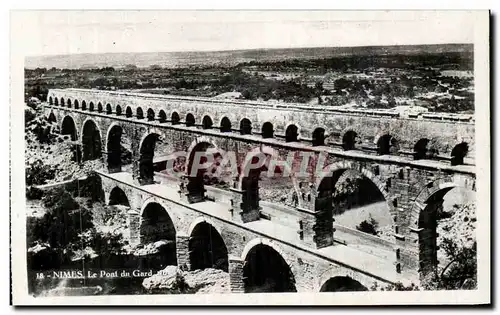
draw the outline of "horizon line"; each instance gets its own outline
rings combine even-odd
[[[330,48],[351,48],[374,47],[389,47],[412,46],[428,46],[451,45],[470,45],[474,46],[474,43],[466,42],[445,42],[441,43],[415,44],[391,44],[369,45],[360,45],[338,46],[308,46],[286,47],[271,47],[249,48],[222,49],[216,50],[187,50],[165,51],[152,51],[128,52],[124,51],[120,52],[88,52],[76,53],[58,54],[36,55],[25,55],[25,59],[32,58],[39,58],[58,57],[78,55],[93,55],[116,54],[135,54],[158,53],[182,53],[215,52],[245,51],[289,49],[307,49]]]

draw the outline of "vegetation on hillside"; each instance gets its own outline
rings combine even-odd
[[[431,111],[452,112],[474,111],[473,75],[461,75],[472,71],[472,58],[469,54],[448,52],[416,55],[351,56],[311,59],[291,59],[276,61],[253,61],[230,65],[187,66],[179,68],[163,68],[157,65],[141,68],[131,66],[120,68],[107,67],[92,69],[74,69],[38,68],[25,71],[26,98],[34,96],[45,101],[49,89],[73,87],[78,88],[91,88],[109,90],[139,90],[151,93],[212,97],[229,92],[239,92],[242,99],[257,100],[270,100],[328,105],[333,106],[352,104],[369,108],[392,108],[398,105],[418,105]]]

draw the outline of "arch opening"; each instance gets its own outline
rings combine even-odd
[[[110,130],[108,133],[107,146],[107,164],[109,173],[122,172],[122,167],[132,163],[132,157],[131,146],[130,142],[127,137],[124,136],[123,128],[121,126],[115,125]]]
[[[108,205],[113,206],[117,205],[121,205],[126,207],[130,207],[130,204],[128,198],[123,190],[118,187],[114,187],[110,192],[109,201]]]
[[[399,152],[399,145],[397,139],[396,139],[392,136],[388,134],[385,134],[378,139],[377,144],[377,151],[378,155],[397,155]]]
[[[136,110],[136,118],[138,119],[142,119],[144,118],[143,111],[141,107],[138,107]]]
[[[49,114],[48,121],[51,123],[57,123],[57,120],[55,115],[54,112],[52,112]]]
[[[446,253],[446,247],[453,246],[457,246],[457,251],[463,248],[471,249],[475,246],[476,240],[475,224],[476,212],[476,193],[468,187],[454,186],[443,188],[438,190],[429,196],[424,204],[424,209],[419,212],[418,221],[418,243],[419,271],[421,278],[425,278],[429,273],[433,273],[438,270],[442,273],[445,269],[451,273],[454,282],[456,281],[458,287],[464,284],[465,279],[474,279],[476,275],[475,262],[471,267],[470,260],[465,258],[461,261],[458,274],[455,274],[457,265],[452,263],[453,258]],[[458,222],[463,223],[459,233],[455,232],[451,222]],[[444,274],[447,278],[450,274]],[[451,271],[455,268],[455,272]]]
[[[287,161],[281,161],[275,164],[279,159],[279,152],[268,147],[261,147],[256,150],[249,152],[244,163],[241,168],[239,176],[239,186],[243,193],[242,198],[242,205],[249,210],[255,210],[260,209],[260,201],[268,201],[294,207],[299,206],[299,187],[296,178],[294,178],[291,166]]]
[[[159,115],[159,122],[161,123],[165,123],[167,119],[167,118],[166,114],[164,110],[160,110]]]
[[[252,248],[246,256],[243,271],[245,293],[264,292],[297,292],[295,285],[295,281],[294,276],[290,268],[282,256],[271,247],[263,244],[258,244]]]
[[[180,123],[180,117],[178,113],[177,112],[173,112],[171,115],[171,121],[172,125],[176,125]]]
[[[452,150],[451,155],[451,165],[460,165],[464,164],[464,159],[467,155],[469,150],[469,146],[466,142],[462,142],[454,147]]]
[[[269,122],[265,122],[262,127],[262,137],[265,138],[274,138],[274,131],[273,124]]]
[[[142,144],[140,149],[139,172],[139,181],[141,185],[145,185],[154,183],[154,165],[153,160],[154,158],[156,145],[161,142],[159,134],[155,133],[150,133],[144,140]]]
[[[240,134],[243,135],[247,135],[252,134],[252,125],[250,120],[246,118],[245,118],[241,120],[240,125]]]
[[[99,102],[97,106],[97,110],[100,114],[103,110],[103,105]]]
[[[60,99],[60,104],[63,108],[65,105],[65,100],[62,96]]]
[[[359,237],[350,242],[350,246],[355,247],[363,251],[374,251],[375,255],[392,258],[394,252],[379,244],[386,243],[394,243],[394,224],[389,205],[384,195],[373,181],[358,170],[341,168],[334,170],[327,176],[323,178],[318,186],[315,202],[315,210],[325,214],[319,225],[325,228],[326,236],[333,235],[332,225],[338,226],[335,236],[340,239],[347,237],[351,234],[360,235],[360,232],[367,234],[366,238]],[[380,243],[368,235],[380,238]]]
[[[191,151],[188,157],[186,170],[188,182],[186,186],[188,201],[192,203],[203,201],[205,198],[205,184],[209,185],[218,183],[218,179],[213,177],[213,170],[215,174],[215,168],[211,165],[207,165],[207,163],[217,163],[216,160],[220,155],[213,144],[208,142],[198,142]]]
[[[71,99],[67,99],[67,107],[70,108],[71,108],[72,104]]]
[[[76,125],[72,117],[70,116],[65,116],[62,122],[61,131],[62,136],[63,135],[69,135],[72,142],[77,140],[77,136]]]
[[[327,280],[321,287],[320,292],[338,292],[359,291],[368,291],[367,288],[357,281],[349,277],[345,276],[336,276],[338,277],[333,277]]]
[[[434,158],[437,154],[437,150],[433,148],[429,148],[429,146],[431,142],[428,138],[423,138],[418,141],[417,142],[414,147],[413,154],[414,160],[426,159],[430,159]]]
[[[75,100],[74,103],[74,107],[75,109],[79,109],[79,104],[78,100]]]
[[[228,253],[227,248],[222,237],[212,225],[206,222],[201,222],[194,228],[190,236],[189,243],[189,251],[191,270],[210,268],[219,269],[228,272]]]
[[[141,244],[147,245],[152,243],[161,242],[162,246],[157,247],[159,252],[157,254],[153,254],[156,259],[151,264],[154,269],[161,269],[168,265],[177,265],[176,250],[176,232],[175,227],[171,218],[165,209],[159,203],[151,202],[144,209],[141,217],[140,232],[140,238]]]
[[[56,97],[55,96],[54,103],[57,107],[59,104],[58,98]]]
[[[202,128],[205,129],[211,129],[213,126],[213,122],[210,116],[207,115],[203,117],[202,124]]]
[[[131,118],[133,115],[133,114],[132,110],[130,106],[129,105],[126,109],[126,116],[127,118]]]
[[[325,129],[323,128],[316,128],[313,133],[312,136],[312,145],[315,146],[324,146],[325,144]]]
[[[147,111],[147,120],[150,121],[154,121],[155,119],[155,113],[153,109],[149,108]]]
[[[95,103],[91,102],[89,104],[89,111],[94,111],[94,104]]]
[[[53,105],[53,100],[52,96],[49,96],[49,105]]]
[[[112,114],[112,106],[108,103],[106,106],[106,114]]]
[[[342,139],[342,147],[344,151],[352,150],[356,149],[356,146],[357,134],[355,131],[349,130],[344,135]]]
[[[298,128],[294,125],[292,124],[287,127],[285,135],[285,141],[288,142],[297,142],[298,140]]]
[[[117,105],[115,111],[116,111],[116,115],[119,116],[122,114],[122,109],[120,105]]]
[[[87,110],[87,105],[85,100],[83,101],[82,102],[82,110]]]
[[[195,119],[193,114],[189,113],[186,115],[186,119],[185,124],[187,127],[191,127],[195,125]]]
[[[83,161],[89,160],[93,160],[97,159],[101,157],[101,139],[100,132],[96,124],[91,120],[87,120],[84,125],[82,138],[83,150]]]
[[[229,118],[225,117],[223,117],[220,124],[220,131],[223,132],[231,132],[232,128],[231,122],[230,122]]]

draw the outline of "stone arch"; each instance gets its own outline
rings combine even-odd
[[[143,205],[140,212],[140,225],[139,229],[140,241],[142,244],[146,244],[160,242],[164,243],[159,248],[159,253],[154,256],[160,255],[161,261],[158,267],[163,268],[167,265],[177,265],[176,250],[176,240],[177,230],[172,218],[165,207],[153,198],[149,198]]]
[[[468,153],[469,151],[469,147],[468,143],[464,142],[462,142],[458,144],[452,149],[451,156],[451,165],[460,165],[464,164],[464,159]]]
[[[261,132],[263,138],[274,138],[274,128],[272,123],[270,122],[265,122],[262,126]]]
[[[399,141],[391,135],[387,133],[386,134],[380,135],[376,140],[377,150],[377,154],[380,155],[397,155],[399,152]]]
[[[120,124],[115,122],[108,128],[106,137],[107,163],[108,170],[110,173],[121,172],[123,165],[129,164],[132,159],[132,154],[129,150],[122,145],[123,143],[124,130]]]
[[[106,114],[110,115],[111,113],[112,115],[112,108],[111,104],[108,103],[106,106]]]
[[[154,121],[155,119],[155,113],[153,109],[149,108],[148,107],[147,114],[147,120],[150,121]]]
[[[101,139],[101,133],[100,129],[98,125],[95,121],[88,117],[84,122],[82,126],[82,130],[80,134],[82,135],[83,157],[82,156],[83,161],[97,159],[101,157],[101,146],[102,148]]]
[[[357,132],[351,129],[347,129],[343,134],[342,139],[342,147],[344,151],[352,150],[356,149],[356,144],[358,136]]]
[[[136,112],[136,118],[138,119],[142,119],[144,118],[144,114],[142,109],[141,107],[137,107]]]
[[[127,106],[126,111],[126,116],[127,118],[131,118],[133,116],[133,112],[130,106]]]
[[[70,135],[71,141],[75,141],[78,139],[77,130],[76,124],[73,118],[69,115],[63,118],[61,125],[61,134],[64,135]]]
[[[288,142],[297,142],[299,138],[299,127],[295,124],[291,123],[289,124],[288,124],[285,130],[285,141]]]
[[[156,130],[151,130],[148,134],[144,135],[140,142],[139,147],[140,152],[139,165],[139,181],[141,185],[145,185],[154,183],[154,167],[153,162],[156,144],[159,140],[160,142],[163,138],[162,134]]]
[[[349,170],[347,169],[358,171],[365,177],[371,181],[378,189],[388,203],[391,213],[395,213],[396,210],[390,201],[393,200],[386,189],[384,184],[379,180],[377,176],[367,169],[366,168],[357,166],[354,162],[338,162],[327,166],[323,170],[319,177],[317,178],[315,186],[317,190],[321,183],[325,178],[333,176],[333,173],[343,170]]]
[[[243,135],[251,135],[252,133],[252,125],[251,121],[247,118],[243,118],[240,122],[240,134]]]
[[[87,105],[85,100],[83,100],[82,103],[82,108],[81,109],[83,110],[87,110]]]
[[[179,114],[175,111],[173,111],[171,115],[171,121],[172,125],[176,125],[180,123],[180,118]]]
[[[112,206],[113,205],[122,205],[128,207],[130,207],[130,203],[128,198],[126,194],[120,187],[116,186],[110,191],[108,205]]]
[[[212,221],[204,218],[197,218],[191,225],[189,228],[189,253],[191,270],[210,268],[220,269],[228,273],[228,250],[220,231]]]
[[[256,238],[247,243],[244,248],[241,257],[244,262],[243,274],[245,290],[246,293],[253,292],[297,292],[295,284],[295,275],[298,274],[289,261],[293,261],[280,247],[271,240],[260,238]],[[258,250],[265,251],[258,254]],[[253,254],[258,257],[252,257]]]
[[[225,116],[221,118],[219,126],[220,126],[220,131],[223,132],[230,132],[232,131],[232,127],[230,119],[226,116]]]
[[[319,127],[313,131],[312,138],[312,145],[315,146],[324,146],[325,144],[325,139],[326,137],[325,132],[326,132],[325,128]]]
[[[49,96],[49,105],[53,105],[53,100],[52,96]]]
[[[65,103],[65,100],[62,96],[60,99],[60,104],[63,108],[66,104]]]
[[[315,290],[318,292],[329,292],[327,291],[322,291],[323,286],[331,279],[339,277],[349,278],[358,283],[367,290],[353,290],[356,291],[367,291],[371,286],[377,282],[369,277],[359,273],[359,272],[345,268],[339,267],[327,270],[317,277],[317,281]]]
[[[95,107],[94,109],[94,104],[95,103],[91,102],[89,104],[89,111],[94,111]]]
[[[352,278],[348,276],[336,276],[328,279],[320,288],[320,292],[341,292],[362,291],[368,291],[368,288]]]
[[[57,107],[59,105],[59,101],[57,97],[55,97],[54,99],[54,103]]]
[[[211,129],[213,126],[213,122],[212,118],[208,115],[205,115],[202,120],[202,128],[205,129]]]
[[[117,116],[120,116],[122,113],[122,109],[120,105],[117,105],[115,109],[115,112]]]
[[[75,109],[79,109],[79,102],[76,98],[74,102],[74,107]]]
[[[218,150],[218,147],[216,143],[208,137],[204,136],[198,138],[192,142],[187,151],[186,160],[186,173],[188,182],[186,187],[188,199],[188,201],[192,203],[196,202],[203,201],[205,197],[205,188],[204,188],[206,179],[207,169],[202,169],[196,168],[196,174],[194,174],[193,163],[195,163],[195,158],[199,157],[200,159],[199,163],[204,163],[208,162],[207,157],[199,156],[195,153],[202,152],[206,152],[210,149],[214,150]]]
[[[414,160],[426,159],[428,155],[428,145],[430,141],[429,139],[425,138],[420,138],[415,144],[413,150],[413,154]]]
[[[57,123],[57,119],[56,116],[53,111],[51,111],[48,117],[48,121],[51,123]]]
[[[185,124],[188,128],[189,127],[195,126],[196,123],[194,115],[191,113],[187,113],[185,120]]]
[[[100,114],[103,110],[103,106],[101,102],[99,102],[97,106],[97,110]]]
[[[390,235],[390,241],[394,243],[396,238],[392,235],[395,225],[395,220],[397,213],[393,200],[389,195],[381,181],[371,172],[360,165],[352,162],[338,162],[326,167],[316,181],[313,206],[315,211],[323,214],[316,220],[319,233],[318,237],[325,240],[325,244],[331,244],[333,235],[333,217],[336,223],[353,230],[360,230],[366,233],[378,235],[382,233]],[[365,206],[381,202],[385,207],[375,207],[365,212]],[[366,221],[358,217],[360,208]],[[372,224],[371,219],[375,219],[380,226]],[[349,173],[354,171],[354,183]],[[343,175],[345,179],[337,185]],[[360,221],[355,223],[354,218]]]
[[[297,180],[294,176],[293,168],[285,161],[280,161],[278,151],[268,146],[261,146],[255,148],[248,152],[240,168],[238,176],[237,188],[244,192],[243,198],[244,202],[249,202],[251,207],[255,209],[259,207],[259,202],[261,193],[260,191],[259,182],[262,180],[260,174],[263,172],[268,171],[270,160],[279,161],[278,171],[282,174],[290,174],[286,177],[290,179],[294,196],[292,197],[295,206],[302,207],[302,200],[298,198],[299,192],[299,185]],[[266,158],[266,162],[258,169],[253,169],[252,164],[258,162],[254,159],[262,159],[262,154],[264,154]]]
[[[71,99],[68,98],[66,103],[68,108],[71,108],[72,106],[72,104]]]
[[[476,191],[476,183],[475,178],[468,178],[462,175],[455,175],[438,179],[427,183],[421,190],[411,205],[410,220],[410,224],[409,228],[413,231],[417,231],[418,234],[415,240],[415,246],[418,253],[418,267],[421,277],[432,271],[438,263],[437,258],[437,252],[438,248],[436,231],[437,225],[437,212],[442,206],[443,198],[448,192],[454,188],[464,188],[472,191]]]
[[[167,118],[166,114],[164,110],[160,110],[159,113],[159,122],[161,123],[165,123],[167,119]]]

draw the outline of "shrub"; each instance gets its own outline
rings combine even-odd
[[[32,186],[31,186],[26,189],[26,199],[29,200],[39,200],[43,197],[43,193],[44,194],[42,190]]]
[[[57,171],[55,168],[44,164],[41,160],[37,160],[26,168],[26,185],[28,186],[45,184],[49,180],[54,179]]]
[[[369,216],[368,220],[365,220],[361,222],[357,227],[356,225],[356,229],[363,232],[375,235],[377,236],[378,234],[377,230],[378,226],[378,222],[370,216]]]

